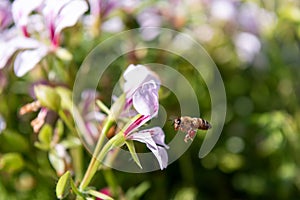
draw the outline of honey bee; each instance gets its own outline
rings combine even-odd
[[[199,118],[194,118],[188,116],[184,116],[176,118],[173,123],[175,131],[179,130],[182,132],[186,133],[186,135],[184,141],[187,142],[189,141],[187,140],[192,140],[196,133],[198,129],[201,130],[207,130],[211,128],[211,124],[207,121],[205,119]]]

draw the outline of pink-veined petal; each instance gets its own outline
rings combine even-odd
[[[86,2],[82,0],[73,0],[63,7],[56,19],[56,26],[55,33],[58,34],[62,31],[61,30],[67,27],[74,26],[77,22],[80,17],[88,10],[88,6]]]
[[[58,15],[63,6],[64,6],[72,0],[46,0],[45,3],[45,5],[42,11],[43,15],[49,20],[55,19]]]
[[[158,77],[155,73],[151,71],[146,67],[142,65],[135,65],[131,64],[125,71],[123,75],[123,76],[125,80],[124,87],[124,92],[128,94],[125,95],[128,97],[132,96],[132,95],[138,87],[142,86],[142,84],[151,80],[152,80],[157,83],[158,86],[161,83]]]
[[[16,37],[7,42],[4,42],[0,47],[0,69],[6,66],[6,65],[8,61],[13,55],[17,50],[25,49],[29,49],[36,48],[40,46],[40,43],[37,41],[33,39],[24,37]]]
[[[157,144],[167,149],[169,149],[169,146],[165,144],[165,135],[163,131],[160,127],[152,127],[154,128],[138,131],[141,132],[145,132],[145,131],[150,133],[151,135],[151,136],[155,142]]]
[[[160,166],[161,170],[167,167],[168,160],[168,156],[165,148],[158,146],[157,145],[152,137],[152,133],[146,130],[142,130],[144,131],[136,132],[130,135],[130,139],[133,140],[141,142],[146,144],[147,148],[154,154],[157,159]],[[151,130],[150,128],[149,130]]]
[[[137,112],[143,115],[148,115],[153,116],[157,115],[158,111],[159,102],[158,101],[158,91],[159,87],[154,81],[150,81],[146,83],[145,83],[139,88],[137,89],[133,95],[133,105]]]
[[[26,26],[28,22],[28,18],[30,13],[37,8],[42,4],[44,0],[15,0],[12,5],[12,10],[13,18],[15,22],[18,26]]]
[[[14,63],[14,68],[15,74],[19,77],[23,76],[24,75],[29,71],[35,67],[42,59],[44,57],[45,57],[48,52],[48,48],[45,46],[40,47],[40,48],[32,50],[26,50],[18,54]]]
[[[144,116],[145,115],[141,115],[140,117],[130,124],[126,130],[124,131],[124,135],[128,137],[128,135],[146,123],[151,117],[150,115]]]
[[[12,22],[12,21],[11,4],[9,0],[4,0],[0,1],[0,31],[2,34],[2,31],[8,27]]]

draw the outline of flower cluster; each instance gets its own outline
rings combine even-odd
[[[82,111],[86,132],[88,134],[82,135],[88,146],[94,145],[93,138],[98,138],[104,124],[110,114],[113,115],[114,120],[118,121],[118,116],[120,116],[123,120],[128,121],[127,125],[119,132],[124,136],[124,140],[133,140],[145,143],[149,150],[151,150],[156,157],[159,163],[161,169],[167,168],[168,158],[166,150],[168,147],[164,141],[165,136],[163,130],[159,127],[154,127],[150,129],[139,130],[142,126],[158,114],[159,103],[158,100],[158,91],[160,87],[160,81],[157,75],[146,67],[142,65],[130,65],[124,73],[122,78],[124,79],[123,90],[125,97],[124,104],[121,109],[116,112],[111,107],[110,111],[101,103],[103,110],[93,110],[93,101],[97,95],[92,91],[84,91],[82,96],[81,113]],[[97,129],[97,124],[101,124],[100,130]],[[117,102],[116,100],[115,104],[122,104],[122,102]]]
[[[47,55],[51,53],[54,53],[65,59],[69,59],[70,55],[65,49],[59,47],[62,30],[68,27],[74,26],[79,19],[88,9],[87,3],[83,0],[15,0],[12,5],[12,14],[15,25],[10,31],[0,37],[0,69],[8,65],[14,54],[17,54],[14,63],[14,71],[17,76],[22,76],[32,69]],[[21,35],[17,34],[20,30]]]
[[[164,141],[164,133],[160,127],[156,127],[149,129],[138,131],[137,132],[138,128],[145,124],[149,120],[157,115],[159,106],[158,97],[158,92],[160,85],[160,81],[157,75],[147,69],[145,66],[141,65],[133,66],[135,65],[130,65],[124,73],[125,84],[124,85],[124,91],[126,94],[126,106],[130,106],[132,104],[137,112],[139,117],[128,126],[124,131],[124,135],[126,139],[130,140],[134,140],[145,143],[150,150],[151,150],[158,160],[161,169],[166,168],[168,160],[166,149],[168,148]]]

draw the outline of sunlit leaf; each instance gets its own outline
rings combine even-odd
[[[142,169],[142,167],[136,152],[133,141],[132,140],[128,140],[125,142],[128,148],[133,159],[140,168]]]
[[[70,183],[71,175],[69,171],[68,170],[65,174],[60,177],[56,186],[56,194],[57,198],[62,199],[66,197],[69,193],[71,187]]]
[[[19,153],[9,153],[2,155],[0,158],[0,169],[5,171],[9,173],[13,173],[18,171],[22,169],[24,166],[24,161],[22,157]]]

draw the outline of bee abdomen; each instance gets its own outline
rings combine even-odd
[[[199,118],[199,124],[198,129],[205,130],[207,130],[211,128],[211,124],[207,121],[201,118]]]

